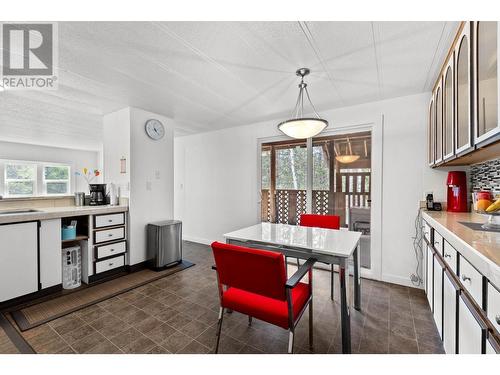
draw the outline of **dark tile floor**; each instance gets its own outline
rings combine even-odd
[[[213,261],[209,246],[186,242],[184,246],[184,257],[188,260],[195,262],[196,266],[53,321],[23,333],[24,337],[37,353],[208,353],[214,345],[218,306],[218,300],[215,273],[211,268]],[[351,314],[352,348],[354,353],[443,353],[443,348],[422,290],[362,279],[362,308],[360,312],[353,310]],[[308,349],[307,312],[298,327],[295,349],[299,353],[339,353],[341,348],[340,323],[340,312],[338,298],[338,284],[334,303],[329,298],[329,275],[327,271],[314,271],[314,350]],[[247,323],[247,317],[235,312],[225,316],[220,345],[220,353],[286,353],[288,331],[254,319],[251,328]],[[296,268],[290,265],[289,272],[293,272]]]

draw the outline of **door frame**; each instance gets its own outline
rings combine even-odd
[[[383,176],[383,134],[384,116],[382,115],[378,121],[354,124],[338,125],[322,132],[320,136],[329,136],[370,131],[371,133],[371,170],[371,232],[370,245],[371,267],[370,269],[361,268],[361,276],[369,279],[382,280],[382,208],[383,186],[382,182]],[[256,154],[257,172],[256,181],[257,197],[256,222],[260,222],[261,218],[261,148],[263,143],[283,141],[290,140],[290,138],[284,135],[258,138]],[[312,189],[312,176],[311,181],[307,180],[311,185],[307,187]],[[308,204],[308,213],[311,206]]]

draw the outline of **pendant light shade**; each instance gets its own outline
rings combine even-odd
[[[278,125],[278,129],[288,136],[299,139],[309,138],[318,134],[328,126],[328,121],[320,118],[313,105],[308,92],[307,85],[304,81],[304,77],[310,73],[309,68],[301,68],[296,71],[296,75],[301,77],[301,81],[299,85],[299,93],[295,108],[291,119],[282,122]],[[303,117],[304,111],[304,92],[315,116],[316,117]]]
[[[340,163],[347,164],[352,163],[356,161],[360,158],[360,155],[353,154],[351,144],[349,138],[347,138],[346,150],[345,154],[337,155],[335,156],[336,160],[340,162]]]

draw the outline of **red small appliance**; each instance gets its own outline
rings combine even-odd
[[[462,171],[449,171],[447,178],[447,211],[454,212],[468,212],[467,197],[467,188],[466,173]]]

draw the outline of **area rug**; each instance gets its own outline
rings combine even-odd
[[[68,294],[51,299],[26,307],[10,312],[13,318],[21,331],[25,331],[63,316],[100,302],[133,289],[191,267],[194,263],[184,260],[181,263],[171,268],[158,272],[147,269],[135,272]]]

